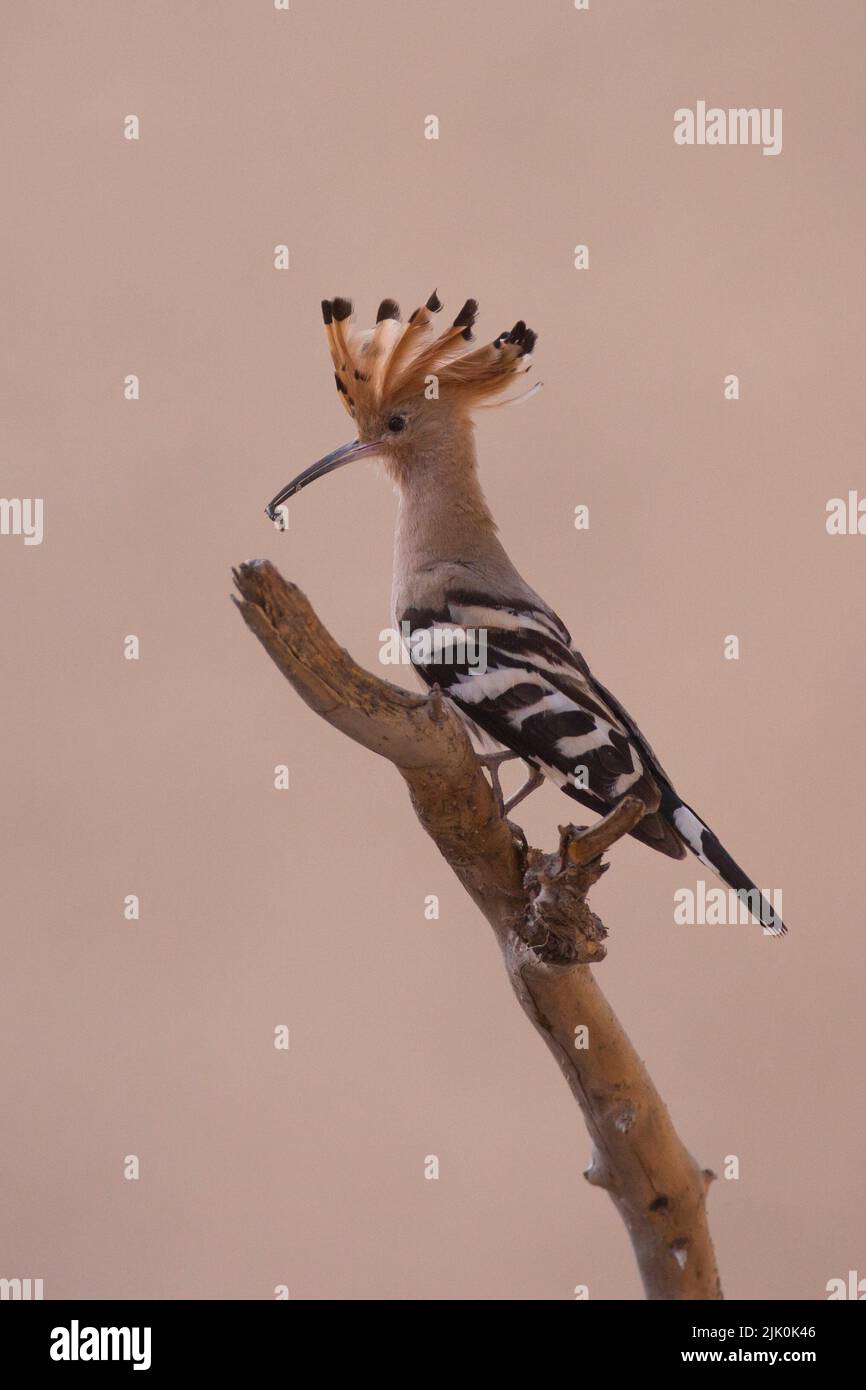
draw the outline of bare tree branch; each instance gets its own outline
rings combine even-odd
[[[419,820],[495,932],[518,1000],[557,1060],[579,1104],[594,1147],[587,1180],[608,1191],[629,1232],[648,1299],[716,1299],[722,1296],[706,1215],[705,1195],[714,1174],[701,1170],[681,1142],[648,1073],[599,988],[588,963],[604,959],[606,929],[585,902],[588,891],[606,869],[600,856],[641,818],[643,804],[628,796],[591,829],[561,827],[559,848],[550,855],[524,845],[521,833],[500,816],[495,799],[460,721],[439,694],[412,695],[364,671],[330,636],[299,589],[285,581],[269,561],[256,561],[235,570],[241,615],[288,681],[314,711],[344,734],[394,763],[406,782]]]

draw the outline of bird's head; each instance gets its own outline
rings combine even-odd
[[[536,335],[522,320],[482,347],[469,348],[479,305],[468,299],[452,323],[437,333],[434,318],[443,308],[436,292],[403,323],[397,303],[390,298],[381,302],[374,328],[360,331],[353,325],[351,301],[340,298],[323,301],[322,310],[338,395],[355,423],[357,437],[300,472],[270,503],[266,512],[274,520],[278,508],[306,485],[352,461],[375,454],[382,459],[389,473],[397,479],[415,461],[434,451],[455,428],[465,426],[473,408],[493,403],[518,375],[528,372]]]

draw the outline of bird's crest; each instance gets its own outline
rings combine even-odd
[[[476,300],[468,299],[452,323],[437,333],[433,320],[443,306],[435,291],[423,305],[414,311],[405,323],[401,320],[399,306],[392,298],[380,303],[375,328],[359,331],[352,323],[353,309],[351,301],[339,297],[322,302],[322,311],[339,395],[350,416],[375,411],[425,392],[435,377],[438,393],[454,393],[471,408],[500,393],[515,377],[527,371],[537,335],[521,320],[485,346],[467,350],[465,344],[474,340],[472,329],[479,309]]]

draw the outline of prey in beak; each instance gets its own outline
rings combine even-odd
[[[309,484],[353,461],[375,454],[382,449],[379,441],[364,443],[359,440],[353,440],[320,459],[301,472],[274,497],[265,509],[267,516],[273,521],[278,520],[276,513],[279,507]]]

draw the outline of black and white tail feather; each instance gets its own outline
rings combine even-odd
[[[621,704],[592,674],[559,618],[539,600],[536,607],[519,598],[491,600],[490,594],[455,589],[448,592],[438,609],[409,609],[399,617],[414,635],[409,654],[425,682],[438,685],[470,725],[496,744],[514,752],[584,806],[604,815],[625,795],[634,795],[645,802],[648,811],[631,833],[637,839],[672,858],[684,858],[688,848],[747,904],[750,911],[770,935],[783,935],[787,929],[770,904],[694,810],[679,797],[646,738]],[[486,643],[485,663],[478,663],[465,638],[483,632]]]

